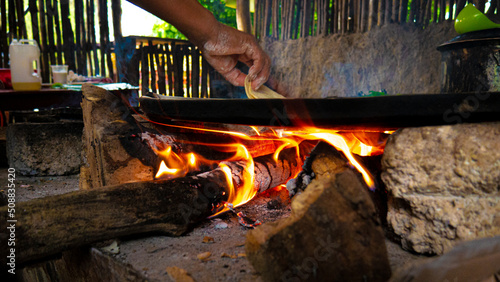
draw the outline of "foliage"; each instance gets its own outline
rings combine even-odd
[[[236,28],[236,10],[231,8],[227,7],[224,0],[198,0],[203,6],[212,12],[217,20],[225,24]],[[165,38],[180,39],[186,40],[186,37],[181,33],[172,25],[166,22],[162,22],[154,25],[153,30],[153,35],[157,37]]]

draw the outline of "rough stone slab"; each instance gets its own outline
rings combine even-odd
[[[439,93],[441,86],[440,74],[441,54],[436,50],[437,46],[453,38],[457,35],[451,20],[438,23],[432,23],[424,29],[415,25],[393,23],[374,28],[370,32],[346,34],[332,34],[325,36],[314,36],[303,38],[287,40],[279,40],[268,38],[262,42],[263,47],[271,57],[273,64],[273,76],[282,84],[278,86],[278,93],[285,93],[279,87],[285,88],[289,97],[315,98],[336,96],[341,97],[354,97],[360,90],[367,94],[371,90],[379,91],[385,88],[389,95],[400,93]]]
[[[83,122],[55,122],[53,123],[18,123],[10,124],[7,128],[7,155],[9,162],[9,166],[15,168],[17,173],[22,175],[51,176],[77,174],[80,168],[81,162],[82,138]]]
[[[382,162],[384,171],[382,178],[387,187],[395,197],[411,194],[432,195],[452,195],[457,196],[480,195],[486,196],[493,195],[500,195],[500,123],[483,123],[481,124],[462,124],[450,126],[441,126],[403,129],[391,135],[386,145]]]
[[[483,123],[481,124],[462,124],[449,126],[410,128],[399,130],[390,137],[387,143],[382,161],[383,169],[382,178],[390,194],[388,209],[388,225],[401,239],[403,248],[420,253],[441,254],[460,241],[491,236],[500,235],[500,123]]]
[[[392,199],[389,203],[389,209],[387,217],[389,224],[397,235],[401,237],[402,248],[420,253],[441,254],[452,248],[459,241],[471,240],[477,238],[500,234],[500,197],[490,197],[470,196],[466,197],[446,196],[409,195],[402,198]]]
[[[267,223],[247,233],[246,253],[249,260],[265,281],[386,281],[390,276],[390,272],[383,232],[376,214],[374,206],[365,188],[359,181],[355,174],[350,169],[330,177],[314,180],[303,193],[297,196],[292,203],[292,216],[273,223]]]

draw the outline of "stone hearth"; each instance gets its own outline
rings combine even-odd
[[[461,241],[500,235],[500,123],[483,123],[481,124],[460,124],[456,125],[402,129],[393,134],[388,140],[382,161],[383,169],[382,178],[389,192],[388,213],[387,219],[389,226],[401,241],[403,248],[422,254],[442,254]]]

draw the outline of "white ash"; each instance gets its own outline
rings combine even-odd
[[[311,182],[315,177],[315,173],[312,171],[311,164],[315,156],[311,155],[311,156],[307,157],[302,167],[302,171],[298,174],[296,178],[291,179],[286,183],[286,187],[289,192],[290,197],[300,193],[306,189],[306,188]]]
[[[145,141],[151,148],[158,150],[162,150],[170,146],[174,149],[176,145],[174,138],[168,135],[164,135],[149,133],[150,132],[146,132],[138,134],[143,142]]]

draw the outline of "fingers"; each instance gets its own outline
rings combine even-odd
[[[250,80],[252,81],[252,89],[256,90],[257,89],[261,86],[268,80],[270,73],[270,61],[269,57],[265,54],[264,53],[265,57],[259,58],[253,61],[254,64],[250,67],[248,75],[250,76]]]
[[[228,81],[232,84],[236,86],[244,86],[244,83],[246,75],[238,69],[237,68],[233,68],[233,70],[225,74],[222,74],[225,78]]]
[[[211,56],[206,54],[205,57],[208,63],[228,81],[232,84],[236,86],[243,86],[246,75],[236,68],[237,59],[231,56]]]
[[[247,49],[246,55],[250,58],[252,63],[248,73],[252,82],[252,88],[255,90],[261,86],[268,80],[270,73],[271,61],[269,57],[252,37],[252,44]]]
[[[221,24],[215,39],[207,42],[203,45],[202,50],[207,61],[230,82],[237,86],[243,86],[246,75],[236,68],[237,61],[241,61],[250,67],[248,74],[251,81],[252,88],[255,90],[265,83],[268,79],[270,74],[271,61],[269,57],[260,46],[254,36],[239,31]]]

